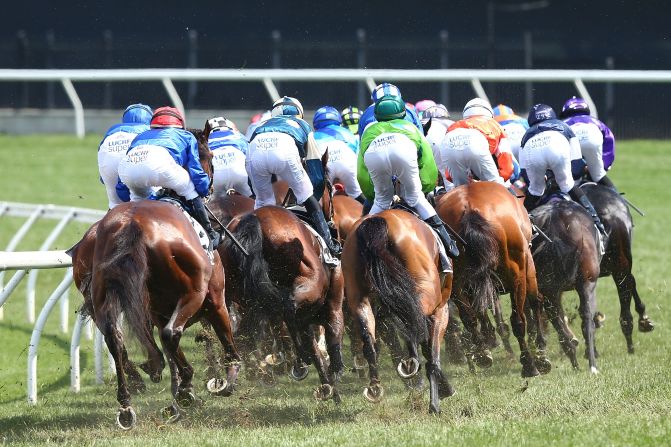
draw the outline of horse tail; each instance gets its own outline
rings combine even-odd
[[[231,238],[226,238],[224,242],[225,249],[230,255],[233,262],[242,278],[243,296],[250,298],[255,297],[267,309],[277,309],[282,300],[282,294],[279,286],[270,279],[270,267],[263,254],[263,233],[258,217],[253,214],[246,214],[241,220],[234,232],[236,238],[247,251],[248,255],[244,254],[236,244],[232,242]]]
[[[138,222],[131,220],[119,233],[114,235],[114,248],[110,257],[99,264],[93,276],[94,283],[97,277],[101,276],[105,293],[105,300],[104,305],[113,319],[122,311],[127,323],[143,347],[154,345],[148,299],[147,280],[148,273],[146,248],[143,239],[143,230]],[[115,324],[113,320],[107,324]]]
[[[421,308],[415,281],[406,267],[396,255],[390,251],[387,221],[380,217],[372,217],[363,221],[356,230],[356,235],[360,261],[364,267],[364,276],[372,292],[378,297],[381,306],[385,313],[392,318],[398,328],[406,337],[409,342],[416,344],[427,339],[428,335],[427,320]]]
[[[478,211],[468,210],[461,219],[461,235],[466,244],[467,250],[462,256],[464,265],[463,276],[465,281],[464,288],[472,296],[474,309],[482,313],[493,304],[497,297],[497,293],[493,278],[499,262],[499,246],[493,227]]]

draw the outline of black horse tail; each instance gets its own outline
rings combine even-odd
[[[461,219],[461,235],[465,242],[467,249],[463,255],[464,270],[463,275],[465,279],[464,287],[473,300],[472,305],[476,311],[483,312],[495,302],[497,294],[493,279],[499,262],[499,250],[498,243],[493,226],[476,211],[468,210]]]
[[[230,255],[239,276],[242,280],[243,290],[243,297],[249,300],[256,300],[267,311],[280,308],[282,300],[282,294],[279,286],[272,281],[269,274],[270,269],[263,253],[263,232],[258,217],[253,214],[248,214],[242,218],[233,234],[249,254],[244,254],[231,238],[225,238],[224,243],[224,248]]]
[[[123,312],[128,325],[143,347],[150,346],[154,343],[149,308],[147,284],[148,269],[146,249],[142,239],[143,233],[141,226],[132,219],[120,232],[114,235],[113,245],[114,249],[110,257],[99,264],[93,276],[93,282],[96,282],[98,277],[102,279],[105,292],[105,301],[103,305],[107,307],[107,313],[113,318],[106,323],[116,326],[116,316]],[[94,284],[93,290],[97,289]]]
[[[419,301],[419,296],[415,281],[398,257],[390,251],[387,222],[382,217],[371,217],[362,222],[356,230],[356,235],[360,260],[365,267],[364,276],[371,290],[378,298],[384,313],[392,318],[398,328],[406,337],[410,343],[417,344],[427,339],[428,335],[427,320],[422,311]]]

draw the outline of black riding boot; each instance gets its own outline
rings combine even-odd
[[[364,204],[366,199],[364,195],[362,194],[361,194],[354,199],[356,200],[363,205]]]
[[[368,215],[373,206],[373,202],[367,199],[365,199],[363,204],[362,215],[363,216]]]
[[[536,196],[531,194],[527,191],[527,193],[524,200],[524,207],[526,208],[527,212],[531,212],[537,205],[538,201],[542,198],[540,196]]]
[[[438,215],[435,215],[423,221],[436,230],[442,241],[445,247],[447,252],[450,256],[454,258],[459,256],[459,251],[455,242],[449,234],[442,221]]]
[[[326,221],[322,210],[317,199],[313,196],[310,196],[303,204],[310,217],[314,223],[317,231],[324,239],[332,255],[337,256],[341,255],[342,249],[337,241],[332,239],[327,222]]]
[[[605,186],[612,189],[613,191],[618,192],[615,186],[607,175],[604,175],[597,183],[601,185]]]
[[[575,186],[568,192],[572,199],[582,205],[588,212],[592,218],[595,225],[602,235],[606,235],[605,229],[597,213],[588,197],[584,193],[579,187]]]
[[[201,197],[197,197],[187,202],[191,207],[193,216],[203,227],[210,239],[210,249],[212,250],[217,248],[221,241],[221,234],[215,230],[212,226],[203,202]]]

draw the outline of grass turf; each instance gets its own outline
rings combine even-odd
[[[92,342],[82,339],[82,390],[78,395],[69,391],[69,334],[59,334],[57,312],[52,315],[40,343],[38,370],[38,405],[26,404],[26,357],[32,326],[25,322],[24,288],[20,287],[5,306],[5,320],[0,322],[0,443],[24,444],[203,445],[491,445],[661,445],[671,443],[671,354],[664,335],[670,315],[668,286],[670,238],[665,234],[671,214],[666,183],[671,175],[671,143],[651,141],[618,142],[618,159],[610,176],[629,199],[648,213],[645,219],[635,215],[634,268],[640,292],[657,327],[652,334],[634,333],[636,353],[629,356],[618,324],[619,306],[616,290],[610,277],[598,281],[598,306],[607,316],[606,326],[597,331],[600,376],[588,375],[586,360],[580,359],[582,371],[573,371],[567,359],[561,356],[555,333],[550,331],[549,348],[554,367],[550,374],[525,381],[520,378],[520,364],[498,349],[493,367],[471,375],[465,366],[442,364],[458,394],[442,401],[442,415],[428,415],[428,392],[406,391],[383,352],[382,378],[386,393],[382,404],[367,404],[360,393],[365,383],[347,372],[340,387],[342,405],[315,402],[311,394],[318,381],[314,369],[304,382],[294,383],[282,376],[274,387],[247,380],[243,372],[237,392],[230,398],[209,398],[202,385],[203,354],[193,342],[194,327],[185,336],[186,355],[195,363],[197,392],[205,401],[174,426],[164,426],[157,411],[170,401],[168,380],[148,386],[148,392],[133,398],[139,419],[138,428],[126,433],[115,428],[116,386],[111,376],[103,386],[94,385]],[[107,208],[104,190],[96,178],[96,137],[79,140],[65,136],[35,137],[1,137],[0,150],[0,200]],[[63,275],[63,271],[41,272],[37,303],[41,305]],[[37,225],[18,249],[36,249],[55,223],[45,222]],[[65,248],[77,241],[86,228],[74,224],[63,233],[53,248]],[[0,248],[7,243],[22,221],[5,217],[0,220]],[[573,315],[578,302],[575,294],[565,294],[564,306]],[[70,294],[73,305],[82,300],[73,287]],[[578,317],[572,324],[575,333],[580,333]]]

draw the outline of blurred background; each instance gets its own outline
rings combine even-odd
[[[519,69],[631,69],[658,70],[671,68],[668,16],[671,6],[661,1],[618,1],[570,2],[554,0],[508,1],[436,1],[432,2],[328,1],[191,1],[167,6],[158,2],[63,2],[40,0],[5,7],[6,24],[0,30],[0,68],[241,68],[280,68]],[[671,135],[666,104],[671,92],[670,84],[594,83],[587,85],[602,118],[620,138],[665,138]],[[64,119],[65,131],[71,131],[71,104],[59,82],[0,82],[0,124],[0,132],[14,133],[26,128],[26,119]],[[87,82],[74,83],[87,115],[87,131],[103,131],[127,104],[140,101],[156,107],[170,102],[160,82]],[[234,111],[239,121],[270,107],[270,98],[261,83],[174,82],[189,117],[192,111]],[[492,103],[507,103],[523,116],[533,103],[545,102],[559,109],[566,99],[578,93],[572,83],[482,83]],[[325,105],[366,107],[370,99],[366,84],[347,82],[307,83],[277,82],[279,94],[298,97],[309,110]],[[465,102],[474,96],[473,88],[466,82],[407,83],[398,83],[407,102],[430,98],[445,104],[458,115]],[[243,130],[247,122],[237,122]]]

